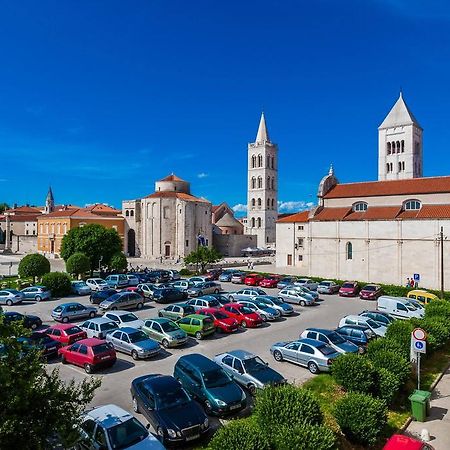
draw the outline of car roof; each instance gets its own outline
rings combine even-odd
[[[301,338],[296,341],[297,342],[299,342],[307,344],[317,348],[318,347],[320,347],[326,344],[318,340],[307,338]]]
[[[59,324],[50,325],[49,329],[50,328],[53,328],[63,330],[68,329],[73,327],[77,327],[79,326],[75,324],[65,323],[57,323]]]
[[[86,322],[91,322],[100,324],[103,323],[111,323],[112,321],[112,320],[105,317],[95,317],[97,318],[87,319]]]
[[[344,316],[343,319],[351,318],[352,319],[357,319],[359,318],[363,320],[365,320],[369,319],[364,316],[357,315],[351,314],[350,315]]]
[[[151,321],[159,323],[169,322],[173,322],[172,320],[168,318],[158,317],[156,318],[152,318],[144,319],[144,321]]]
[[[83,305],[82,305],[78,302],[67,302],[69,303],[64,303],[59,305],[59,306],[64,307],[76,305],[85,306]],[[55,309],[57,307],[56,305]]]
[[[119,331],[121,331],[127,334],[131,334],[140,331],[135,328],[131,327],[123,327],[119,329],[121,330]]]
[[[169,375],[155,374],[143,376],[133,381],[143,382],[146,386],[153,390],[168,392],[180,388],[180,384],[174,377]]]
[[[113,404],[109,404],[102,406],[98,407],[86,413],[86,415],[92,418],[97,422],[101,424],[103,428],[110,428],[114,426],[125,422],[133,417],[131,414],[118,406]]]
[[[346,328],[357,329],[363,331],[367,329],[368,329],[368,327],[363,325],[350,324],[346,324],[341,327],[338,327],[338,329],[342,328]]]
[[[325,335],[329,335],[336,332],[334,330],[309,327],[311,328],[306,328],[305,331],[312,331],[321,333]]]
[[[205,315],[201,314],[190,314],[185,317],[187,318],[193,318],[202,320],[205,319],[209,319],[209,317]]]
[[[234,350],[227,352],[228,354],[233,356],[241,360],[251,359],[255,357],[255,355],[245,350],[237,349],[238,350]]]
[[[205,356],[201,354],[197,353],[191,353],[193,354],[189,354],[181,356],[178,361],[186,361],[195,366],[201,370],[205,370],[213,368],[216,368],[217,364]]]
[[[120,316],[128,314],[135,314],[131,311],[119,310],[115,310],[113,311],[109,311],[106,313],[112,314],[116,314],[114,315]]]
[[[83,344],[90,347],[106,343],[106,342],[107,341],[96,338],[86,338],[88,339],[83,339],[76,342],[78,344]]]

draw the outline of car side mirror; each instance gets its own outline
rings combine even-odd
[[[264,363],[266,364],[264,365],[269,366],[269,363],[267,362]]]

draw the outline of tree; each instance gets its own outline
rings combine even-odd
[[[76,252],[69,257],[66,262],[66,270],[68,273],[76,275],[76,276],[84,274],[90,270],[90,260],[85,254],[80,252]]]
[[[0,213],[2,213],[6,210],[10,209],[9,205],[8,204],[3,202],[4,203],[0,203]]]
[[[201,269],[201,273],[204,273],[207,265],[219,261],[222,257],[216,249],[212,247],[200,246],[197,250],[193,251],[188,255],[184,259],[185,264],[193,264],[200,265]]]
[[[79,252],[83,253],[89,258],[90,264],[90,272],[99,267],[100,263],[104,265],[108,265],[113,255],[122,250],[122,241],[119,235],[115,229],[107,228],[101,225],[95,224],[91,224],[85,226],[71,229],[63,238],[61,246],[61,257],[67,262],[70,257],[75,253]]]
[[[38,253],[34,253],[25,256],[20,262],[18,268],[18,273],[21,278],[33,277],[33,282],[35,282],[37,277],[41,277],[46,274],[50,272],[50,263],[48,259],[44,256]]]
[[[128,262],[126,257],[124,253],[122,252],[117,252],[112,256],[109,264],[109,268],[112,270],[117,271],[122,271],[128,268]]]
[[[72,288],[70,276],[66,273],[62,272],[52,272],[47,274],[42,277],[42,284],[50,290],[53,297],[63,297],[71,294]]]
[[[47,371],[43,360],[38,350],[26,346],[15,337],[20,336],[27,336],[30,332],[17,322],[8,324],[4,323],[0,316],[0,341],[4,346],[4,351],[0,360],[0,383],[2,387],[0,417],[0,437],[1,447],[5,449],[19,449],[24,450],[49,449],[54,447],[50,441],[56,438],[62,441],[68,447],[73,444],[75,427],[79,422],[81,414],[92,400],[96,389],[100,386],[100,379],[86,379],[77,384],[74,380],[66,383],[60,379],[58,370]]]

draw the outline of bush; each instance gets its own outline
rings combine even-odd
[[[375,368],[378,369],[384,368],[385,369],[396,375],[400,383],[401,384],[405,383],[407,379],[411,372],[410,362],[404,358],[401,354],[395,353],[391,351],[380,350],[377,352],[373,353],[368,356],[372,363]]]
[[[321,425],[323,421],[323,415],[318,402],[310,391],[289,384],[281,386],[269,387],[258,393],[256,398],[255,415],[260,428],[266,432],[271,433],[279,427],[287,425],[293,427],[305,424],[314,425]]]
[[[50,272],[50,263],[48,259],[44,256],[38,253],[34,253],[25,256],[20,262],[18,268],[18,273],[21,278],[32,277],[34,283],[36,277],[41,277],[46,274]]]
[[[412,319],[411,321],[414,327],[421,327],[426,331],[428,336],[427,339],[428,346],[431,352],[443,347],[448,341],[450,337],[450,329],[448,324],[445,318],[437,317],[430,317],[423,319]]]
[[[412,330],[413,332],[414,326],[410,320],[397,320],[388,326],[386,334],[386,338],[391,339],[401,345],[402,351],[402,355],[409,359],[410,348],[411,334]]]
[[[42,279],[42,284],[48,288],[51,292],[53,297],[63,297],[69,295],[71,292],[71,281],[70,277],[67,273],[61,272],[52,272],[45,275]]]
[[[124,253],[122,252],[116,252],[111,258],[111,260],[109,264],[109,268],[114,271],[122,271],[128,268],[128,262],[126,257]]]
[[[396,353],[401,355],[408,359],[409,355],[409,348],[407,354],[404,350],[401,344],[397,342],[390,338],[386,338],[380,339],[375,339],[370,341],[368,345],[366,354],[369,358],[379,351],[388,351]]]
[[[195,273],[190,270],[186,268],[182,268],[179,272],[181,276],[188,276],[194,274],[192,273]]]
[[[84,274],[90,270],[90,260],[85,254],[80,252],[76,252],[69,257],[66,262],[66,269],[68,273],[76,275],[80,275]]]
[[[382,367],[377,369],[376,375],[377,381],[377,396],[384,400],[387,405],[391,405],[396,396],[400,389],[403,383],[399,378],[397,374],[391,372],[385,368]]]
[[[446,300],[436,300],[429,303],[425,306],[425,318],[427,319],[432,317],[436,317],[445,319],[450,322],[450,302]]]
[[[336,442],[335,436],[331,429],[325,426],[304,425],[293,428],[288,425],[280,428],[274,437],[272,437],[272,447],[276,450],[290,450],[294,449],[311,450],[330,450],[335,448]]]
[[[270,450],[271,447],[266,436],[259,427],[253,417],[248,418],[233,420],[226,425],[220,428],[214,435],[208,446],[208,450],[225,450],[229,449],[248,450]]]
[[[387,422],[387,408],[384,400],[376,399],[369,395],[358,393],[349,393],[335,404],[334,415],[338,424],[345,435],[351,442],[367,446],[375,444],[383,429]]]
[[[332,376],[345,390],[365,393],[372,392],[374,385],[374,370],[369,360],[361,355],[348,353],[340,356],[334,361],[331,367]]]

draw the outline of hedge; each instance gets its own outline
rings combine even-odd
[[[445,300],[436,300],[429,303],[425,306],[425,314],[426,318],[434,317],[438,317],[446,320],[450,323],[450,302]]]
[[[325,426],[309,425],[302,425],[293,428],[287,425],[286,427],[281,427],[272,439],[272,448],[276,450],[291,450],[295,449],[308,450],[331,450],[336,448],[336,438],[332,430]]]
[[[71,284],[71,280],[70,276],[66,273],[62,272],[52,272],[43,276],[42,280],[42,284],[48,288],[51,292],[53,297],[63,297],[71,294],[72,289]]]
[[[426,317],[423,319],[411,319],[412,326],[422,328],[426,331],[428,335],[427,340],[428,347],[431,352],[443,347],[446,344],[450,337],[450,325],[445,318],[433,316],[431,317]]]
[[[411,320],[397,320],[388,326],[385,337],[392,340],[397,342],[401,345],[402,351],[402,355],[409,359],[410,348],[411,334],[414,328],[414,326]]]
[[[401,354],[395,353],[391,351],[381,350],[374,353],[372,352],[368,357],[376,369],[380,369],[383,368],[396,375],[400,383],[401,384],[405,383],[407,379],[411,372],[410,362],[404,358]]]
[[[390,338],[385,337],[381,339],[374,339],[370,341],[367,347],[366,355],[370,358],[371,356],[380,351],[390,351],[401,355],[406,358],[410,357],[409,356],[409,348],[407,353],[403,350],[405,350],[400,343]]]
[[[387,405],[391,405],[395,398],[403,383],[398,376],[398,375],[382,367],[377,369],[376,370],[376,376],[377,396],[385,401]]]
[[[333,377],[345,390],[366,393],[372,392],[374,388],[374,371],[372,365],[368,359],[357,354],[352,353],[348,353],[339,356],[333,363],[331,367],[331,372]]]

